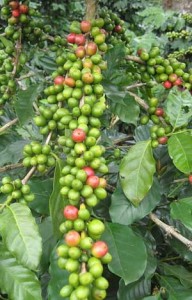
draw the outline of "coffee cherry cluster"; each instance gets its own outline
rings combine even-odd
[[[118,15],[111,11],[106,8],[103,8],[99,14],[103,21],[103,27],[107,33],[107,44],[110,45],[115,45],[119,43],[119,42],[124,43],[124,44],[126,47],[126,54],[130,54],[134,51],[133,50],[129,45],[131,38],[131,37],[127,31],[126,33],[126,29],[124,25],[124,21],[119,18]]]
[[[147,116],[146,114],[141,117],[141,124],[143,125],[147,124],[150,119],[153,123],[153,124],[150,128],[150,133],[152,141],[151,143],[153,148],[155,148],[159,145],[163,145],[167,143],[168,139],[168,134],[172,131],[172,127],[169,122],[169,120],[165,113],[164,109],[160,105],[159,101],[156,97],[152,97],[148,99],[148,103],[149,107]]]
[[[176,58],[169,58],[165,59],[160,55],[160,51],[158,47],[152,47],[149,53],[143,49],[138,49],[137,53],[141,59],[145,63],[139,67],[142,74],[141,78],[145,82],[150,82],[151,78],[155,79],[158,83],[162,83],[165,89],[169,89],[175,86],[181,87],[190,90],[192,89],[192,78],[190,70],[186,71],[186,64],[177,60]]]
[[[50,26],[45,26],[40,18],[41,16],[39,12],[25,4],[18,1],[4,1],[5,3],[1,10],[1,14],[2,18],[8,22],[8,26],[5,29],[5,33],[7,37],[14,41],[18,39],[22,42],[25,38],[31,43],[35,43],[39,42],[40,38],[42,38],[43,33],[51,32],[49,31],[51,30]]]
[[[17,24],[18,22],[25,23],[27,22],[27,16],[29,12],[29,7],[25,4],[18,3],[20,2],[16,0],[17,1],[9,1],[8,6],[4,6],[1,11],[2,15],[7,16],[9,17],[8,22],[11,25]],[[11,17],[8,16],[11,15]],[[6,0],[5,2],[7,2]]]
[[[103,276],[103,264],[106,264],[110,262],[112,258],[108,250],[107,244],[100,239],[101,236],[105,229],[103,222],[99,220],[91,218],[90,210],[86,208],[86,204],[81,204],[79,210],[76,206],[68,205],[64,208],[63,214],[66,220],[60,225],[60,230],[65,234],[64,239],[65,243],[60,245],[57,249],[58,261],[58,266],[62,269],[67,270],[70,274],[68,280],[68,284],[63,287],[60,292],[60,295],[65,298],[70,297],[70,299],[87,299],[91,297],[91,299],[105,299],[106,295],[106,291],[109,285],[108,281]]]
[[[102,79],[102,70],[106,68],[106,64],[102,57],[103,52],[107,50],[105,41],[106,35],[102,28],[104,22],[99,19],[92,23],[86,20],[75,22],[70,26],[71,32],[66,38],[70,48],[57,51],[56,62],[59,68],[52,74],[54,84],[46,88],[44,92],[47,97],[40,108],[40,115],[35,118],[35,123],[42,128],[43,134],[50,130],[57,134],[59,147],[62,147],[65,155],[65,165],[62,170],[62,175],[59,181],[60,185],[60,191],[65,203],[69,203],[64,209],[64,216],[65,220],[60,226],[60,230],[64,236],[64,243],[59,246],[57,250],[59,267],[65,269],[70,272],[68,285],[63,287],[60,292],[62,297],[73,299],[105,299],[108,282],[103,276],[103,263],[108,263],[111,259],[106,243],[100,239],[105,227],[102,221],[92,218],[91,213],[92,208],[107,197],[106,186],[106,179],[102,176],[109,172],[104,156],[105,148],[98,144],[101,133],[101,120],[106,106],[103,87],[101,83]]]
[[[28,144],[24,146],[23,153],[24,157],[23,162],[24,167],[36,167],[39,172],[45,172],[47,168],[55,166],[55,159],[51,154],[51,149],[50,145],[42,145],[38,142],[33,141],[31,144]]]
[[[6,201],[7,203],[15,201],[19,202],[23,204],[26,204],[34,200],[34,194],[31,192],[30,187],[28,184],[22,184],[22,181],[19,179],[13,180],[9,177],[3,177],[2,182],[2,184],[0,188],[1,193],[2,193],[7,196]]]
[[[63,175],[60,179],[61,189],[60,194],[67,199],[69,203],[75,205],[79,205],[83,197],[84,201],[89,207],[93,207],[97,205],[100,201],[105,199],[107,195],[105,188],[106,186],[106,180],[103,178],[99,178],[95,173],[94,169],[89,166],[85,166],[87,162],[83,157],[76,157],[75,160],[75,165],[74,167],[69,164],[63,168],[62,173]],[[97,167],[101,167],[100,161],[97,156],[96,158],[92,159],[92,164],[90,165]],[[71,155],[67,157],[67,160],[70,164],[73,160]],[[93,158],[92,151],[86,154],[92,158]]]
[[[191,59],[190,58],[192,54],[192,47],[188,47],[187,49],[181,49],[173,52],[168,55],[169,60],[170,58],[185,59],[183,58],[187,59]]]
[[[190,13],[186,13],[182,14],[182,17],[187,23],[191,25],[192,23],[192,14]]]
[[[0,43],[0,107],[2,108],[0,111],[0,115],[4,114],[3,108],[4,104],[9,100],[9,102],[16,91],[18,81],[16,79],[24,68],[28,59],[28,55],[23,51],[24,47],[24,43],[30,44],[39,43],[39,47],[41,43],[44,47],[44,39],[46,39],[46,33],[50,31],[50,26],[45,26],[39,17],[39,13],[24,3],[17,1],[4,1],[4,4],[1,10],[1,18],[8,22],[8,26],[4,28],[5,42],[3,39]]]
[[[191,31],[183,30],[179,32],[175,31],[168,32],[166,33],[167,37],[171,40],[178,39],[188,39],[190,38],[192,34]]]

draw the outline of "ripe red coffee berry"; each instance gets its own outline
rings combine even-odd
[[[192,175],[189,175],[188,180],[191,185],[192,183]]]
[[[145,49],[139,48],[137,51],[137,55],[140,56],[144,50]]]
[[[76,246],[80,243],[81,238],[79,233],[77,231],[73,230],[69,231],[65,236],[65,242],[67,245],[71,247]]]
[[[115,32],[120,33],[122,32],[122,26],[120,25],[116,25],[114,29]]]
[[[55,76],[54,83],[55,85],[59,85],[64,83],[65,79],[63,76],[57,76],[56,78]]]
[[[18,9],[16,9],[12,11],[12,16],[16,18],[20,16],[20,10]]]
[[[75,42],[76,34],[75,33],[71,33],[67,35],[67,42],[70,43],[74,44]]]
[[[164,112],[163,108],[157,108],[155,111],[155,115],[158,116],[163,116]]]
[[[20,13],[25,14],[27,14],[29,10],[29,7],[27,5],[23,4],[22,3],[19,7]]]
[[[167,82],[166,80],[163,84],[164,88],[169,89],[172,87],[172,83],[171,82],[167,80]]]
[[[76,44],[80,46],[86,45],[85,44],[86,40],[84,35],[82,34],[76,34],[75,40],[75,44]]]
[[[175,86],[180,86],[184,83],[183,82],[181,78],[178,78],[178,80],[177,78],[173,84]]]
[[[93,169],[91,167],[87,166],[82,169],[86,172],[86,173],[88,177],[91,176],[95,175],[95,173]]]
[[[79,212],[78,208],[72,205],[67,205],[64,209],[63,214],[66,219],[71,220],[76,220],[78,217],[78,210]]]
[[[108,247],[106,243],[103,241],[98,241],[94,243],[91,250],[92,255],[97,258],[100,258],[106,255],[108,251]]]
[[[91,29],[91,22],[89,21],[83,20],[80,24],[81,31],[85,33],[89,32]]]
[[[72,133],[72,140],[75,142],[79,143],[84,141],[86,137],[86,134],[84,130],[80,128],[75,129]]]
[[[98,176],[92,175],[94,176],[89,176],[87,179],[86,184],[92,187],[93,189],[98,187],[100,183],[100,178]]]
[[[161,145],[167,144],[168,138],[167,136],[165,136],[158,138],[158,140],[159,144],[163,144]]]
[[[17,1],[11,1],[10,3],[9,1],[9,5],[11,8],[13,10],[17,9],[19,6],[19,2]]]

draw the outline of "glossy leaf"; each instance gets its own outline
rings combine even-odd
[[[0,36],[0,40],[5,47],[9,47],[13,46],[13,43],[9,40],[3,36]],[[3,5],[3,3],[0,3],[0,5]]]
[[[169,276],[161,276],[161,281],[160,279],[161,286],[165,287],[167,290],[169,297],[168,299],[171,300],[191,300],[192,290],[192,289],[187,289],[180,284],[179,280],[173,277]]]
[[[61,187],[59,181],[60,176],[61,178],[61,171],[64,163],[60,160],[57,160],[56,165],[54,177],[53,186],[53,190],[49,200],[49,206],[50,214],[52,221],[54,234],[57,236],[60,236],[59,226],[61,223],[63,219],[63,217],[62,210],[65,205],[65,203],[60,193],[60,189]]]
[[[43,244],[42,251],[43,249],[42,254],[40,265],[42,271],[47,271],[50,261],[50,255],[52,251],[55,246],[56,242],[56,238],[54,237],[51,219],[52,218],[48,217],[44,219],[43,220],[39,225],[39,228],[40,234],[42,238],[42,246]]]
[[[149,140],[147,141],[143,141],[139,142],[130,149],[127,154],[123,159],[120,166],[120,175],[121,183],[123,191],[128,199],[137,207],[147,194],[151,187],[153,182],[153,177],[155,170],[155,161],[153,157],[151,145],[151,141]]]
[[[161,199],[159,183],[155,180],[149,192],[138,207],[136,207],[131,203],[127,199],[124,194],[121,188],[119,186],[113,194],[112,197],[110,209],[110,214],[112,221],[112,222],[121,224],[125,225],[129,225],[136,221],[140,220],[148,214],[156,207],[160,200]]]
[[[133,98],[133,97],[126,93],[123,96],[122,101],[117,103],[113,102],[111,104],[111,109],[114,114],[118,116],[121,121],[126,123],[128,124],[132,124],[136,125],[139,116],[140,110],[140,109],[138,105]],[[118,98],[120,98],[120,95],[118,95]]]
[[[190,272],[181,265],[172,265],[165,263],[164,263],[159,266],[163,269],[163,273],[166,275],[170,276],[170,275],[176,278],[178,278],[182,285],[187,288],[191,288],[192,286],[192,273]]]
[[[116,45],[110,49],[109,50],[105,55],[105,59],[107,62],[107,70],[106,70],[103,72],[104,76],[105,79],[108,80],[110,79],[110,82],[118,73],[119,75],[120,63],[121,57],[125,55],[125,46],[122,44],[118,45]],[[117,73],[116,71],[117,69]]]
[[[10,252],[8,252],[0,243],[0,289],[4,291],[8,294],[10,300],[42,300],[40,284],[36,276],[33,272],[21,265],[17,262],[15,257],[12,256]]]
[[[49,178],[44,180],[41,178],[42,179],[36,178],[32,178],[29,183],[30,184],[31,190],[34,194],[35,196],[35,200],[30,203],[30,208],[31,208],[35,211],[41,214],[48,215],[49,215],[49,200],[52,190],[53,180]]]
[[[23,125],[33,118],[33,103],[37,98],[37,97],[42,90],[42,86],[38,84],[34,84],[36,85],[32,85],[25,90],[19,90],[19,92],[17,94],[17,100],[15,104],[15,108],[17,116],[21,125]]]
[[[150,139],[150,137],[149,124],[145,125],[143,125],[137,126],[137,127],[134,132],[134,137],[136,142],[148,140]]]
[[[42,243],[41,239],[36,222],[31,213],[30,209],[26,206],[19,203],[15,203],[5,208],[2,214],[0,214],[0,232],[2,236],[3,241],[10,252],[15,256],[19,263],[32,270],[36,270],[39,264],[42,252]]]
[[[165,109],[166,113],[169,118],[169,121],[173,127],[173,130],[182,126],[188,123],[189,120],[192,116],[192,97],[190,93],[186,88],[186,90],[181,92],[178,88],[173,88],[170,92],[165,103]]]
[[[22,140],[16,140],[18,141],[13,141],[9,143],[9,144],[4,147],[2,151],[0,151],[0,166],[2,166],[9,163],[17,163],[23,156],[22,150],[23,150],[24,145],[25,145],[29,142]]]
[[[181,133],[175,134],[170,137],[168,141],[168,148],[169,154],[172,159],[174,164],[178,170],[186,174],[190,174],[192,171],[192,157],[191,153],[192,145],[192,135],[188,132],[184,132],[186,133]]]
[[[59,268],[57,262],[58,258],[56,254],[56,249],[57,247],[55,247],[52,252],[50,259],[50,266],[49,270],[51,277],[51,279],[48,286],[48,299],[51,300],[61,300],[63,299],[60,295],[59,293],[61,289],[64,285],[68,284],[68,277],[69,273],[65,270]],[[56,245],[58,246],[60,244]]]
[[[160,297],[160,293],[159,295],[151,296],[142,298],[141,300],[162,300],[161,295]]]
[[[121,300],[140,300],[144,297],[151,294],[151,281],[146,279],[140,279],[140,280],[127,285],[126,286],[123,280],[120,280],[118,295],[118,299]]]
[[[171,214],[172,218],[176,219],[181,221],[183,225],[187,227],[188,229],[192,231],[192,217],[191,219],[192,213],[192,197],[188,197],[190,198],[186,198],[175,201],[171,203]]]
[[[181,242],[175,238],[171,237],[168,238],[169,242],[169,243],[174,250],[180,257],[186,261],[191,263],[192,261],[192,253],[188,247]],[[163,213],[164,217],[164,221],[168,224],[173,227],[183,236],[190,240],[192,240],[192,232],[187,229],[181,222],[170,217],[170,213],[169,212],[165,212]]]
[[[106,229],[103,238],[107,243],[109,247],[110,252],[114,258],[110,264],[109,263],[109,268],[111,272],[119,276],[124,280],[125,284],[131,283],[139,279],[143,274],[145,270],[147,263],[147,254],[146,247],[142,239],[134,233],[132,229],[127,226],[121,225],[120,224],[106,223]]]

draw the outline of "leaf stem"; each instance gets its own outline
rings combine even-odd
[[[16,118],[10,121],[0,128],[0,133],[4,132],[6,130],[16,123],[18,122],[18,118]]]
[[[36,166],[33,166],[22,180],[22,183],[23,185],[26,184],[31,177],[34,173],[36,170]],[[46,141],[45,140],[45,145],[48,145],[52,136],[52,130],[48,135]]]
[[[36,166],[33,166],[22,180],[22,184],[25,185],[34,173],[36,170]]]
[[[5,207],[11,203],[14,199],[13,200],[12,196],[8,197],[8,199],[1,205],[0,210],[0,214],[4,209]]]
[[[128,55],[124,57],[126,58],[125,59],[129,61],[133,61],[138,63],[141,64],[145,64],[145,62],[138,57],[136,56]]]
[[[135,101],[142,107],[146,110],[148,110],[149,106],[148,105],[144,100],[134,93],[129,91],[128,92],[129,94],[134,97]]]
[[[179,233],[178,233],[176,229],[169,225],[168,225],[160,220],[154,213],[150,213],[149,216],[149,217],[155,224],[161,228],[169,235],[171,235],[177,239],[185,245],[186,245],[190,252],[191,251],[192,253],[192,241],[186,238],[182,235]]]
[[[0,173],[2,173],[6,171],[15,169],[23,167],[22,163],[17,163],[15,164],[7,165],[3,167],[0,168]]]
[[[136,83],[134,84],[127,87],[126,86],[126,90],[134,89],[135,88],[139,87],[146,86],[146,83]]]

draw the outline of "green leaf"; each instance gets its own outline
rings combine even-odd
[[[150,139],[150,128],[148,123],[147,125],[143,125],[137,126],[134,132],[134,137],[136,142],[148,140]]]
[[[50,255],[52,251],[55,246],[56,242],[56,238],[54,237],[53,232],[52,223],[50,217],[46,218],[39,224],[39,229],[41,237],[42,237],[43,251],[40,264],[42,273],[43,273],[47,270],[49,265]]]
[[[151,281],[143,278],[139,280],[130,284],[126,285],[125,284],[123,280],[120,280],[118,295],[118,298],[121,300],[140,300],[144,297],[151,294]]]
[[[185,288],[191,288],[192,286],[192,273],[190,272],[181,265],[170,265],[166,263],[159,264],[161,265],[159,266],[163,269],[163,273],[166,275],[171,276],[169,275],[173,276],[178,279]]]
[[[2,214],[0,214],[0,231],[4,242],[9,251],[15,256],[19,263],[32,270],[36,270],[39,264],[41,256],[42,251],[42,247],[41,238],[39,234],[38,227],[31,213],[30,209],[26,206],[19,203],[15,203],[5,208]]]
[[[42,69],[46,71],[47,73],[51,73],[56,70],[57,66],[53,57],[51,57],[50,52],[44,53],[41,51],[37,51],[37,48],[34,54],[34,62],[33,62],[35,66],[33,67],[37,68],[37,67]]]
[[[132,229],[127,226],[122,225],[118,224],[106,223],[106,229],[104,235],[103,233],[103,238],[107,243],[109,247],[109,250],[112,255],[114,259],[112,261],[109,265],[110,271],[115,274],[122,278],[126,284],[132,283],[140,278],[143,274],[145,270],[147,263],[147,254],[146,247],[142,239],[134,233]]]
[[[191,300],[192,290],[192,289],[187,289],[180,284],[179,280],[174,278],[170,276],[161,276],[160,283],[162,284],[160,285],[164,287],[167,289],[169,296],[168,300]]]
[[[127,93],[125,93],[125,94],[121,100],[123,101],[117,103],[113,102],[111,104],[111,109],[114,114],[118,116],[121,121],[126,123],[129,124],[134,124],[136,126],[140,111],[139,105],[135,102],[134,98]],[[118,97],[120,101],[120,97],[120,95],[119,94]]]
[[[160,192],[160,188],[159,183],[155,180],[149,192],[138,207],[136,207],[129,202],[125,196],[121,188],[119,186],[113,194],[110,209],[110,215],[113,223],[117,223],[125,225],[129,225],[136,221],[137,221],[141,219],[151,212],[157,205],[160,201],[161,197]]]
[[[160,295],[159,293],[158,295],[146,297],[145,297],[140,300],[162,300],[161,296]]]
[[[6,164],[11,163],[13,164],[18,162],[23,156],[22,150],[23,150],[24,145],[28,143],[27,141],[21,140],[16,140],[18,141],[11,142],[5,146],[3,150],[1,151],[0,152],[0,166],[4,166]]]
[[[42,178],[32,178],[29,183],[30,185],[31,190],[34,194],[35,196],[35,200],[30,203],[30,208],[37,212],[38,213],[42,214],[49,215],[49,200],[52,190],[53,180],[49,178],[49,179],[42,180]]]
[[[156,34],[151,32],[148,32],[143,35],[137,36],[132,39],[130,43],[130,47],[133,47],[134,49],[143,48],[148,51],[150,51],[151,47],[158,42],[159,42],[160,45],[160,41],[162,46],[167,42],[167,37],[166,40],[158,38]]]
[[[36,84],[35,84],[24,90],[19,90],[19,91],[16,96],[17,98],[15,105],[15,108],[17,116],[21,125],[23,125],[25,124],[32,119],[34,113],[33,110],[33,103],[37,98],[39,94],[42,90],[43,89],[42,85]]]
[[[123,43],[119,45],[115,45],[113,48],[109,49],[105,55],[105,59],[107,62],[107,71],[106,69],[103,73],[105,79],[106,78],[108,80],[114,78],[114,75],[115,77],[120,68],[120,63],[122,59],[125,55],[125,47]]]
[[[42,300],[40,284],[37,278],[33,272],[26,268],[21,265],[19,265],[15,258],[0,244],[0,289],[4,291],[8,294],[10,300]]]
[[[192,253],[189,248],[177,239],[175,238],[169,237],[168,240],[171,247],[183,260],[191,263],[192,261]],[[169,224],[171,226],[177,230],[180,234],[190,240],[192,240],[192,232],[187,229],[180,221],[174,220],[174,219],[170,217],[170,212],[164,210],[163,213],[165,223]]]
[[[5,47],[8,47],[13,45],[13,43],[9,40],[3,36],[0,36],[0,40]],[[0,4],[1,6],[1,2]]]
[[[154,28],[159,29],[167,19],[167,18],[172,17],[174,13],[171,11],[165,12],[162,7],[155,6],[153,7],[150,6],[137,14],[143,17],[144,17],[143,23],[146,27],[150,26]]]
[[[62,210],[65,205],[65,203],[60,193],[60,188],[59,179],[61,176],[61,171],[64,164],[64,162],[60,160],[57,160],[56,165],[54,177],[53,186],[53,191],[50,197],[49,202],[49,206],[50,214],[52,221],[54,234],[58,237],[61,235],[59,230],[59,226],[61,223],[63,219],[63,215]]]
[[[58,266],[57,262],[58,258],[56,254],[56,249],[60,243],[53,249],[50,260],[50,266],[49,270],[51,277],[51,279],[48,286],[48,299],[51,300],[61,300],[63,299],[60,295],[59,293],[61,289],[64,285],[68,284],[68,279],[69,273],[65,270],[60,269]]]
[[[169,94],[165,103],[165,109],[166,113],[169,118],[169,121],[173,127],[173,131],[178,128],[186,124],[188,124],[189,121],[192,116],[192,97],[190,93],[187,89],[181,92],[177,88],[173,88],[169,93]]]
[[[180,200],[172,202],[171,205],[171,217],[175,219],[180,220],[184,226],[185,226],[190,230],[192,231],[192,217],[191,219],[192,213],[192,197],[187,198],[181,199]]]
[[[169,154],[173,161],[173,162],[177,169],[185,174],[190,174],[192,171],[192,157],[191,153],[192,145],[192,136],[190,132],[186,132],[184,133],[178,133],[171,136],[168,141],[168,148]]]
[[[127,198],[137,207],[144,198],[150,189],[152,185],[153,181],[153,175],[155,172],[155,161],[153,157],[151,145],[151,141],[149,140],[147,141],[142,141],[137,143],[129,150],[127,154],[123,159],[120,166],[120,174],[121,184],[124,192]]]
[[[161,98],[165,97],[166,93],[166,91],[162,84],[156,84],[153,88],[152,86],[151,92],[154,97]]]

